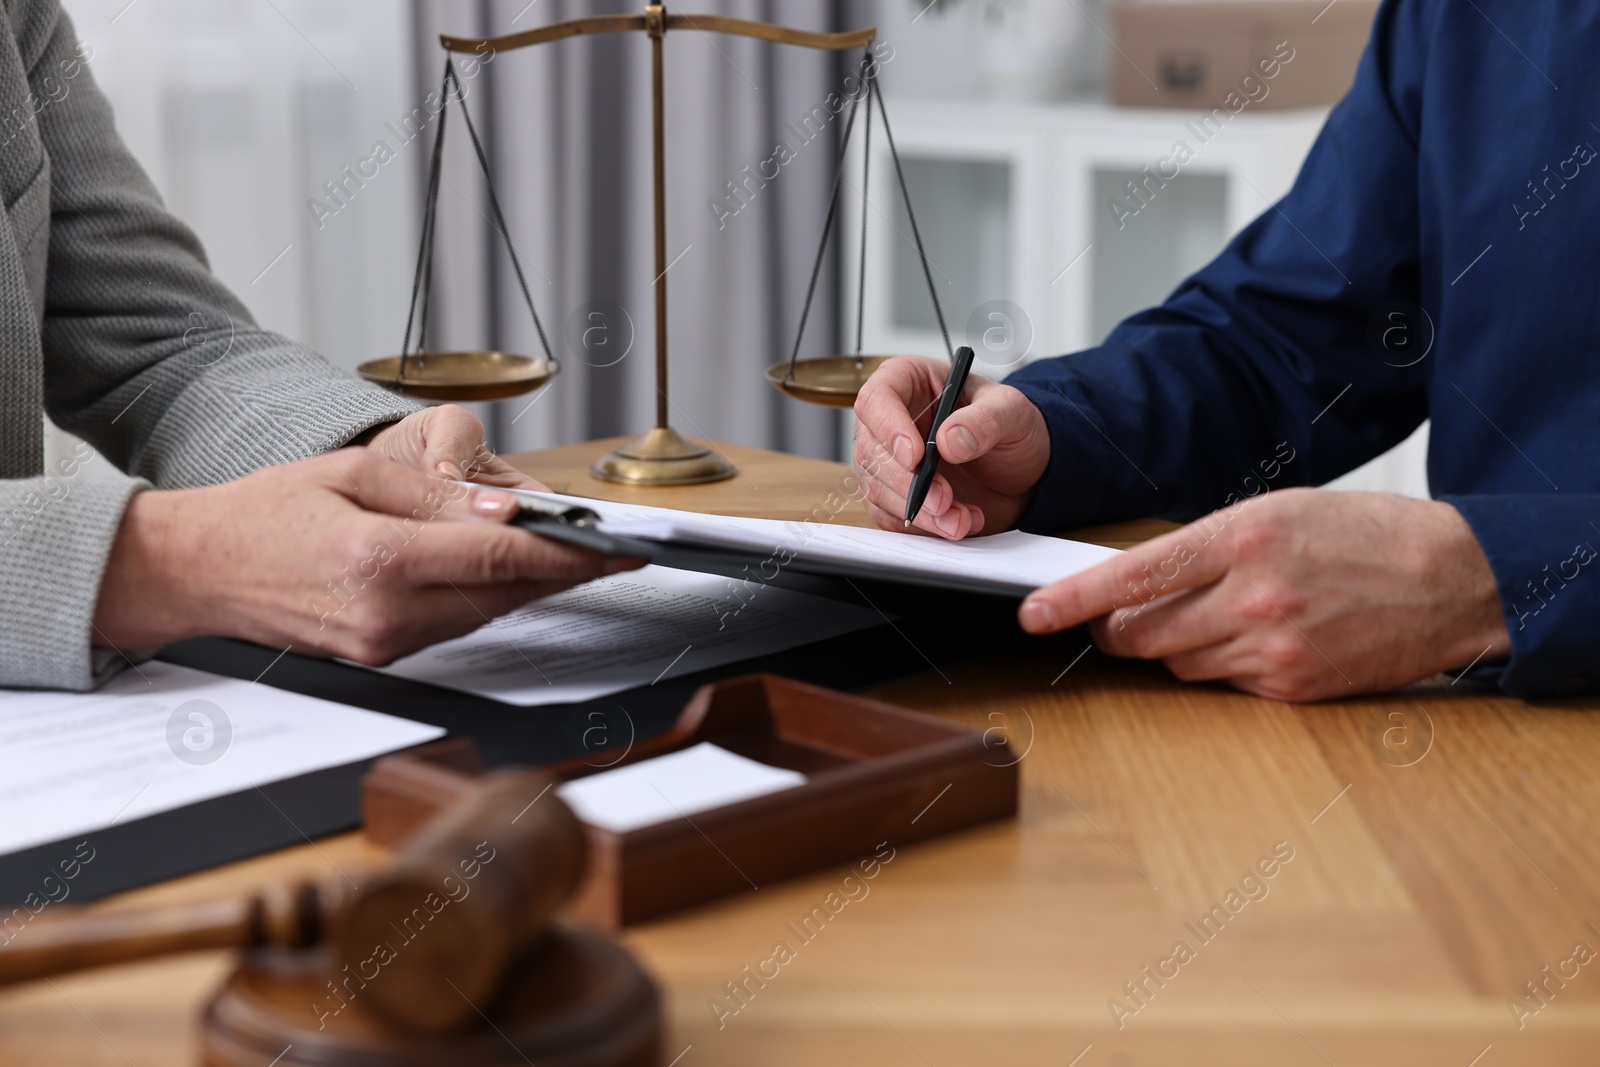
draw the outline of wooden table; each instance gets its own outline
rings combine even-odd
[[[1005,729],[1026,752],[1019,819],[896,851],[894,860],[808,944],[787,928],[840,886],[844,868],[776,885],[625,935],[667,992],[668,1054],[681,1067],[712,1065],[1205,1065],[1556,1065],[1600,1062],[1600,918],[1600,719],[1593,699],[1534,706],[1439,683],[1384,697],[1302,708],[1172,680],[1160,667],[1109,660],[1070,634],[1029,652],[958,664],[875,691],[876,696],[977,726]],[[0,994],[0,1064],[168,1065],[193,1062],[195,1013],[228,964],[213,953],[58,980]],[[717,486],[657,491],[627,490],[591,481],[584,472],[607,442],[518,457],[519,466],[572,493],[783,518],[803,516],[842,494],[833,522],[863,522],[845,467],[729,447],[741,476]],[[300,873],[324,874],[378,858],[353,833],[126,895],[108,906],[200,899]],[[796,953],[774,978],[736,1002],[726,989],[782,940]],[[1156,527],[1100,531],[1103,540],[1128,542]],[[1543,983],[1538,1001],[1523,985]]]

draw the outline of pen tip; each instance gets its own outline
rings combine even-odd
[[[904,524],[905,528],[911,528],[911,520],[907,519],[908,520],[904,520]]]

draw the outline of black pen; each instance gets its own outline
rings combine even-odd
[[[919,468],[913,479],[908,497],[904,522],[908,529],[924,504],[938,466],[939,456],[935,442],[939,430],[955,409],[975,359],[974,350],[967,345],[956,350],[944,388],[926,437],[924,454]]]

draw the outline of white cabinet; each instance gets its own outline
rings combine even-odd
[[[1181,279],[1213,257],[1228,238],[1287,192],[1326,112],[1244,113],[1207,127],[1194,112],[1120,109],[1098,104],[1042,106],[889,98],[889,117],[953,345],[972,344],[982,373],[996,375],[1029,360],[1092,346],[1127,314],[1161,301]],[[867,224],[864,347],[867,352],[942,355],[944,351],[881,124],[875,120]],[[844,172],[843,352],[853,348],[860,230],[861,140],[859,123]]]

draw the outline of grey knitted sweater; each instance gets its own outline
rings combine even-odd
[[[244,306],[213,276],[195,236],[169,213],[114,129],[111,108],[87,71],[72,25],[55,0],[5,0],[5,25],[0,30],[0,190],[8,223],[0,225],[0,686],[88,689],[115,673],[125,658],[96,644],[92,621],[103,571],[127,501],[143,488],[196,486],[236,478],[257,467],[297,460],[340,446],[367,428],[402,417],[416,406],[345,375],[307,348],[256,327]],[[45,412],[125,472],[114,479],[80,477],[85,450],[44,470],[42,416]]]

